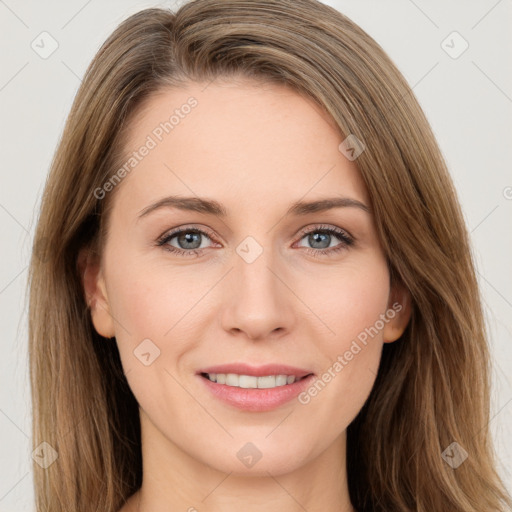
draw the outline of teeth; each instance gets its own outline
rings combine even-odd
[[[231,382],[225,382],[229,385],[236,386],[244,388],[258,388],[258,377],[254,376],[241,375],[239,376],[231,374],[233,377]]]
[[[260,389],[267,389],[286,385],[294,383],[297,378],[293,375],[277,375],[263,376],[259,377],[246,375],[211,373],[210,374],[206,374],[210,381],[234,387]]]
[[[282,386],[287,384],[287,376],[283,375],[277,375],[275,378],[275,385],[278,386]]]

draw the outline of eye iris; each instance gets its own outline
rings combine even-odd
[[[196,232],[190,232],[190,231],[185,233],[178,236],[178,240],[180,247],[188,249],[196,249],[200,247],[200,240],[201,234]],[[191,247],[187,244],[192,244],[198,241],[199,241],[199,245]],[[185,246],[183,246],[183,245],[183,240],[185,244]],[[195,241],[194,239],[195,236]]]
[[[325,249],[323,248],[328,248],[330,244],[330,236],[332,235],[325,233],[316,232],[314,233],[309,235],[309,240],[311,244],[314,248]],[[318,247],[314,245],[318,242],[321,243],[326,241],[327,240],[328,241],[327,245],[323,247]],[[324,240],[320,240],[318,239],[323,239]]]

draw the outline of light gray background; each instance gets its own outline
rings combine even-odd
[[[363,0],[325,1],[354,20],[384,47],[412,86],[433,128],[454,180],[471,234],[491,337],[493,360],[492,428],[501,470],[508,486],[512,489],[512,274],[511,269],[512,237],[511,221],[512,217],[511,129],[512,121],[512,32],[509,27],[512,16],[511,0],[450,1],[402,0],[377,1]],[[33,510],[31,459],[31,418],[27,363],[27,331],[25,290],[29,253],[40,199],[50,162],[84,71],[103,41],[124,18],[140,9],[153,6],[176,7],[180,2],[104,1],[97,0],[47,1],[0,0],[1,63],[0,67],[1,149],[0,226],[1,239],[0,292],[1,329],[0,388],[0,512]],[[44,60],[30,47],[45,30],[58,42],[58,49]],[[454,36],[442,43],[455,30],[470,46],[457,58],[450,57],[462,48],[463,41]]]

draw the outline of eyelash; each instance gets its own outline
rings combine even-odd
[[[333,235],[340,239],[341,243],[335,247],[323,249],[317,249],[306,247],[302,247],[315,257],[324,256],[330,256],[354,245],[355,239],[349,235],[345,231],[338,228],[334,228],[329,226],[317,226],[307,231],[302,231],[299,240],[312,233],[321,233]],[[178,235],[191,232],[203,235],[211,239],[213,238],[210,232],[193,227],[185,227],[166,233],[158,239],[156,245],[164,247],[162,248],[174,254],[187,257],[196,256],[200,256],[203,249],[196,249],[186,250],[175,247],[168,244],[169,241]]]

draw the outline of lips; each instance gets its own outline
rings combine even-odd
[[[278,364],[269,364],[257,367],[241,363],[234,363],[207,367],[198,371],[197,375],[205,388],[211,395],[225,404],[247,412],[261,412],[273,410],[291,401],[314,381],[315,377],[312,371],[301,368]],[[258,380],[258,388],[245,386],[251,381]],[[284,384],[283,377],[287,376],[288,382]],[[268,380],[272,381],[272,376],[277,377],[269,385]],[[217,380],[219,376],[223,376],[221,383]],[[239,377],[245,382],[238,382]]]

